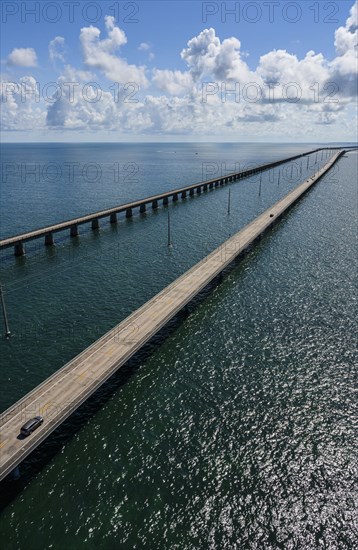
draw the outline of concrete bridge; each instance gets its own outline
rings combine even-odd
[[[54,234],[61,231],[69,230],[71,238],[79,235],[79,226],[83,224],[90,223],[93,230],[98,229],[99,225],[100,219],[109,217],[110,223],[116,223],[118,214],[124,211],[126,218],[131,217],[136,209],[141,213],[145,212],[148,206],[154,209],[158,208],[160,202],[162,201],[163,205],[168,205],[170,199],[174,202],[179,200],[179,197],[185,199],[188,195],[191,196],[226,184],[235,181],[251,176],[262,171],[272,169],[282,164],[322,151],[330,152],[336,148],[320,148],[311,151],[280,160],[264,164],[244,171],[228,174],[224,176],[204,181],[179,188],[125,204],[119,205],[112,208],[95,212],[87,215],[63,222],[37,229],[0,240],[0,250],[13,246],[15,255],[22,256],[25,252],[25,248],[24,243],[39,238],[44,238],[44,246],[52,246],[54,243]]]
[[[125,363],[167,323],[235,259],[282,217],[288,209],[324,175],[346,151],[340,150],[317,172],[251,222],[124,320],[0,415],[0,480],[10,473],[68,417],[114,373]],[[44,422],[33,434],[23,439],[19,436],[20,427],[29,419],[38,414],[44,416]]]

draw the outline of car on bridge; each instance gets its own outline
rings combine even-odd
[[[26,437],[32,433],[35,430],[42,424],[44,420],[42,416],[37,416],[29,420],[22,426],[20,431],[22,435]]]

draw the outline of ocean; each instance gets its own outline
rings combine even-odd
[[[357,447],[354,437],[354,402],[357,299],[357,151],[344,157],[223,280],[191,305],[189,313],[169,324],[147,352],[120,371],[21,466],[21,480],[2,483],[1,542],[6,549],[79,548],[169,550],[267,548],[353,548],[358,542],[352,523],[355,510],[353,486]],[[54,247],[44,248],[42,240],[27,243],[25,257],[15,258],[11,249],[1,252],[1,275],[12,338],[1,340],[0,410],[12,404],[297,185],[326,161],[319,152],[289,165],[262,174],[262,194],[258,175],[170,205],[172,247],[167,247],[167,211],[163,207],[125,220],[123,213],[115,226],[103,219],[99,232],[81,225],[78,239],[56,233]],[[2,144],[1,238],[240,169],[313,149],[320,144],[213,144],[198,143],[112,144]],[[231,212],[227,213],[228,189],[231,193]]]

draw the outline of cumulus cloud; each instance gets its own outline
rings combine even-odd
[[[100,37],[101,31],[97,28],[92,26],[82,28],[80,34],[80,40],[85,64],[89,67],[98,69],[110,80],[120,83],[134,82],[140,87],[145,87],[148,83],[145,73],[145,68],[128,64],[125,59],[116,54],[119,48],[127,43],[127,38],[123,30],[116,26],[114,17],[110,16],[105,16],[105,24],[108,37],[101,40]]]
[[[346,21],[345,26],[337,29],[335,33],[335,45],[338,55],[330,64],[331,77],[339,90],[341,95],[350,98],[357,96],[358,92],[357,82],[358,72],[358,1],[352,7],[350,11],[350,15]]]
[[[264,98],[272,97],[269,92],[269,87],[273,91],[277,85],[278,90],[274,97],[278,101],[289,101],[298,98],[300,102],[311,103],[317,101],[318,93],[315,85],[325,83],[329,78],[329,72],[327,63],[322,54],[316,54],[313,50],[309,51],[303,59],[299,60],[296,55],[291,54],[284,50],[275,50],[261,56],[256,72],[263,82]]]
[[[3,130],[31,130],[45,127],[46,113],[44,106],[40,103],[40,92],[38,83],[34,77],[30,76],[25,76],[20,78],[17,82],[12,81],[9,79],[3,79],[0,83],[0,95],[2,107],[1,110],[1,126]]]
[[[64,37],[58,36],[57,36],[52,40],[50,41],[49,46],[49,56],[52,61],[56,61],[57,60],[64,62],[65,60],[65,41]]]
[[[140,89],[149,84],[144,68],[129,64],[120,54],[127,41],[125,33],[116,25],[113,17],[105,17],[106,36],[102,38],[100,30],[92,25],[81,29],[80,38],[85,70],[65,65],[58,80],[62,92],[45,105],[37,103],[33,96],[26,105],[21,104],[21,90],[25,86],[35,91],[34,77],[25,77],[16,83],[9,80],[3,122],[6,128],[15,129],[45,126],[49,128],[85,131],[114,131],[125,133],[219,136],[226,135],[250,137],[276,135],[311,139],[313,128],[317,125],[327,138],[335,139],[338,127],[354,136],[353,99],[356,93],[357,71],[357,3],[352,8],[345,25],[336,30],[335,41],[337,56],[329,61],[322,54],[310,50],[301,58],[284,49],[270,51],[261,56],[256,67],[249,67],[242,52],[240,40],[235,36],[221,40],[213,28],[206,29],[190,39],[180,55],[187,66],[185,70],[154,69],[151,73],[151,93],[135,95],[135,102],[128,101],[131,90],[125,90],[124,83],[134,82]],[[103,89],[99,97],[95,83],[97,70],[102,72],[107,78],[122,85],[117,96]],[[50,44],[54,59],[60,59],[64,42],[57,36]],[[150,45],[143,41],[138,48],[141,52],[150,52]],[[70,91],[67,83],[79,83]],[[250,85],[253,99],[250,92],[242,93]],[[261,91],[255,99],[255,88]],[[203,95],[204,88],[212,93]]]
[[[154,69],[152,81],[159,89],[172,95],[181,95],[188,92],[192,87],[194,83],[191,73],[187,72],[182,72],[178,70],[175,71]]]
[[[335,35],[335,46],[338,54],[343,55],[349,51],[353,51],[357,48],[358,42],[358,2],[357,0],[350,10],[350,15],[346,21],[345,27],[340,27],[336,30]]]
[[[241,43],[237,38],[233,37],[226,39],[221,42],[214,29],[205,29],[197,36],[188,41],[187,48],[183,49],[180,56],[187,62],[192,76],[196,81],[204,77],[212,77],[217,80],[233,80],[237,82],[245,81],[248,82],[253,77],[247,65],[241,58]]]
[[[7,61],[9,65],[25,67],[35,67],[37,64],[37,56],[35,50],[32,48],[14,48],[8,57]]]
[[[112,95],[108,92],[102,92],[99,102],[97,99],[97,90],[93,87],[89,86],[86,90],[86,99],[84,99],[81,90],[76,89],[73,96],[69,97],[68,92],[62,93],[60,98],[52,105],[49,106],[46,121],[48,126],[53,128],[73,130],[76,129],[88,130],[105,129],[111,129],[115,128],[118,121],[116,114],[116,107],[113,101]]]

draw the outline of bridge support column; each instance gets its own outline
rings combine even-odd
[[[220,179],[222,180],[219,180],[220,186],[223,186],[224,184],[224,179]]]
[[[22,242],[19,242],[15,244],[14,248],[14,252],[15,256],[21,256],[25,254],[25,250],[24,245]]]
[[[54,243],[53,233],[51,232],[50,232],[45,235],[45,246],[52,246]]]
[[[73,237],[79,236],[78,235],[78,226],[79,225],[75,224],[71,226],[70,231],[70,236]]]
[[[113,224],[117,223],[117,215],[116,213],[112,213],[111,215],[110,213],[110,223]]]
[[[219,181],[215,181],[214,183],[215,187],[218,187],[219,185]]]
[[[194,189],[190,189],[189,191],[189,195],[192,196],[194,196]]]
[[[126,211],[126,218],[128,218],[132,217],[133,213],[132,215],[132,208],[127,208]]]
[[[179,194],[175,193],[173,195],[173,202],[179,201],[178,200],[178,195]]]
[[[152,201],[152,209],[157,209],[158,207],[158,199],[157,201],[156,199]]]
[[[209,185],[205,184],[203,186],[203,191],[207,191],[208,190],[208,186]]]
[[[92,230],[100,229],[99,228],[99,220],[100,219],[97,218],[93,219],[91,224]]]
[[[142,204],[141,206],[140,204],[140,213],[142,213],[146,212],[146,204]]]
[[[209,189],[213,189],[213,185],[214,185],[212,181],[209,185]]]
[[[199,186],[196,188],[197,194],[201,194],[201,186]]]
[[[163,205],[166,206],[169,204],[169,199],[168,197],[164,197],[163,200]]]
[[[186,198],[186,194],[187,195],[186,191],[184,191],[181,193],[181,197],[182,199]]]

